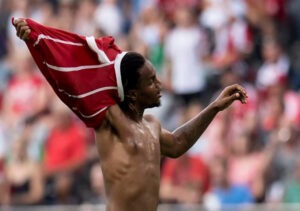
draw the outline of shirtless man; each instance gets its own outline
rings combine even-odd
[[[160,105],[161,90],[161,82],[157,79],[155,71],[151,63],[138,53],[130,52],[125,55],[121,62],[121,74],[125,96],[125,100],[121,103],[112,106],[107,110],[105,119],[99,128],[95,128],[96,142],[104,177],[107,200],[107,211],[156,211],[159,200],[160,168],[160,163],[162,156],[174,158],[178,157],[187,151],[199,138],[214,118],[217,113],[225,109],[235,101],[237,100],[242,103],[246,103],[247,96],[244,88],[239,85],[234,85],[226,87],[216,99],[201,112],[191,120],[172,132],[163,129],[158,121],[152,115],[144,115],[144,110],[147,108],[155,107]],[[27,39],[30,32],[28,25],[21,20],[16,23],[17,35],[23,40]]]

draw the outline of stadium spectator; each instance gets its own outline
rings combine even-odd
[[[40,203],[43,197],[44,189],[44,183],[40,163],[37,162],[29,158],[27,153],[28,137],[28,132],[25,128],[24,131],[18,134],[16,134],[12,144],[12,150],[7,160],[7,163],[5,167],[5,174],[7,181],[8,185],[9,199],[9,203],[15,205],[36,205]]]
[[[44,203],[50,203],[63,202],[67,204],[72,203],[76,201],[78,203],[77,199],[74,199],[66,194],[77,194],[69,189],[73,186],[75,186],[74,177],[76,178],[76,172],[80,171],[86,160],[87,147],[86,130],[80,122],[74,120],[74,117],[69,109],[61,102],[56,98],[51,106],[52,118],[53,123],[48,134],[48,138],[46,140],[44,148],[43,171],[47,184],[47,191]]]
[[[284,193],[283,202],[286,203],[299,203],[300,201],[300,164],[299,155],[296,161],[294,167],[293,174],[294,174],[292,179],[288,181],[286,185],[285,184]]]
[[[209,187],[209,174],[207,166],[202,159],[198,156],[192,156],[188,154],[184,154],[179,158],[175,160],[171,159],[166,159],[163,165],[161,178],[161,187],[160,196],[163,202],[182,203],[197,203],[201,202],[204,194],[208,191]]]
[[[79,123],[75,121],[70,110],[61,102],[57,99],[55,99],[52,105],[51,110],[53,117],[53,127],[50,131],[47,139],[45,144],[45,148],[43,165],[46,176],[51,176],[56,174],[60,172],[66,172],[71,173],[78,169],[85,161],[86,151],[86,143],[87,145],[85,130],[83,126]]]
[[[226,159],[221,158],[215,158],[210,164],[210,168],[212,179],[212,187],[210,191],[205,195],[204,199],[204,203],[206,207],[210,209],[219,207],[220,208],[225,205],[233,205],[250,204],[254,203],[254,198],[249,187],[245,185],[241,184],[233,184],[229,181],[228,176],[228,164]]]

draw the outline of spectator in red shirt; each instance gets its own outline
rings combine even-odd
[[[192,156],[188,154],[184,154],[179,158],[175,160],[173,159],[166,159],[162,169],[162,170],[160,197],[163,202],[188,203],[198,203],[202,201],[202,197],[205,192],[208,191],[209,185],[209,176],[208,169],[206,165],[202,159],[198,156]]]
[[[41,78],[41,75],[35,72],[35,68],[32,59],[30,58],[30,54],[26,51],[22,51],[15,54],[14,56],[13,77],[9,80],[7,89],[4,95],[3,102],[3,108],[4,120],[8,128],[9,127],[14,127],[21,123],[25,118],[33,115],[39,112],[45,108],[46,104],[45,86],[44,79]]]
[[[51,204],[75,204],[79,203],[80,197],[78,192],[79,186],[74,183],[74,177],[80,177],[80,171],[86,160],[87,144],[86,136],[84,126],[75,121],[71,112],[63,103],[56,99],[51,108],[52,116],[49,118],[53,118],[51,122],[52,125],[45,143],[43,164],[47,185],[44,201],[44,203]]]
[[[44,161],[44,170],[46,175],[49,176],[64,172],[64,173],[68,173],[73,172],[77,169],[84,163],[85,159],[87,144],[84,128],[81,124],[75,122],[72,115],[70,110],[60,101],[56,100],[53,105],[52,108],[54,124],[52,128],[46,141]]]

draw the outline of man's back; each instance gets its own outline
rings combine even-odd
[[[158,198],[160,177],[160,146],[159,141],[160,125],[152,118],[145,118],[140,122],[135,122],[122,114],[124,118],[119,122],[130,131],[126,134],[110,124],[107,118],[100,128],[95,131],[96,135],[96,142],[100,157],[100,162],[103,172],[107,197],[107,210],[111,211],[118,210],[126,211],[143,210],[156,210],[158,202]]]

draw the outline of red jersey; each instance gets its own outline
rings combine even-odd
[[[38,67],[58,96],[88,127],[94,128],[100,125],[105,115],[106,108],[120,101],[122,101],[124,97],[120,71],[120,63],[125,53],[120,50],[114,43],[114,38],[109,36],[96,39],[93,37],[87,37],[41,25],[30,19],[25,19],[31,30],[28,41],[26,39],[26,44]]]

